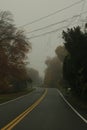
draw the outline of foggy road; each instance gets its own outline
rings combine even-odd
[[[0,129],[3,130],[12,130],[10,129],[17,130],[55,130],[87,130],[87,124],[78,116],[76,114],[64,101],[58,92],[57,89],[52,88],[48,89],[40,89],[41,88],[37,89],[33,92],[32,93],[17,99],[8,103],[1,105],[0,106]]]

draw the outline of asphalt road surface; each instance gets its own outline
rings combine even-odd
[[[38,130],[87,130],[87,123],[84,122],[66,103],[60,95],[57,90],[58,89],[39,89],[41,88],[37,89],[33,92],[32,93],[5,104],[0,105],[0,130]]]

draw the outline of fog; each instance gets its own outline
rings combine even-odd
[[[23,29],[24,31],[25,29],[26,34],[30,41],[32,46],[32,50],[29,54],[29,66],[32,67],[33,67],[38,70],[41,76],[44,76],[44,71],[46,67],[44,62],[48,56],[53,57],[54,57],[55,53],[55,50],[58,45],[62,45],[63,42],[61,34],[63,29],[56,31],[52,33],[49,33],[45,35],[39,36],[35,38],[34,36],[36,36],[44,33],[53,31],[54,30],[67,25],[69,27],[81,24],[81,20],[85,18],[85,13],[83,16],[82,14],[85,10],[86,12],[87,4],[86,0],[84,0],[75,5],[70,8],[64,10],[59,13],[55,13],[55,15],[52,15],[52,16],[39,21],[32,24],[28,24],[31,22],[38,19],[53,13],[57,11],[67,7],[70,5],[71,5],[77,1],[75,0],[13,0],[0,0],[0,9],[1,11],[10,10],[13,15],[15,22],[16,26]],[[71,17],[73,17],[67,21],[43,30],[32,32],[34,33],[29,33],[27,32],[32,31],[42,27],[47,26],[51,24],[56,23],[60,21],[64,20]],[[81,16],[76,18],[78,19],[73,18],[74,15],[79,15]],[[22,26],[26,24],[28,25],[24,26]],[[80,0],[76,0],[78,1]]]

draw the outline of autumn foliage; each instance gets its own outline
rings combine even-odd
[[[18,30],[15,26],[13,22],[12,15],[10,12],[5,11],[3,12],[4,11],[0,12],[0,92],[5,92],[10,91],[8,90],[15,86],[14,83],[14,82],[16,83],[20,81],[22,81],[26,79],[26,71],[25,67],[26,61],[27,51],[28,53],[31,47],[29,42],[24,34],[24,32],[20,30]]]

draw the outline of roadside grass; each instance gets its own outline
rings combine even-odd
[[[30,93],[36,89],[34,88],[30,88],[32,89],[27,89],[23,91],[19,92],[10,93],[4,94],[0,94],[0,104],[11,100],[15,99],[19,97]]]
[[[65,97],[72,106],[82,115],[83,115],[84,118],[87,119],[87,101],[85,100],[83,100],[71,93],[72,94],[70,94]]]
[[[58,85],[58,88],[64,96],[69,103],[81,114],[87,119],[87,101],[83,100],[80,100],[82,99],[78,97],[70,91],[71,92],[67,91],[68,90],[61,85]]]

